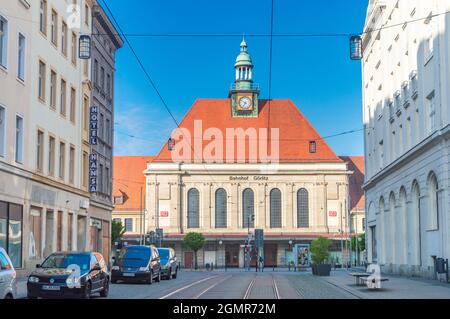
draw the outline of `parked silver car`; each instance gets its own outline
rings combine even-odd
[[[16,276],[16,272],[9,257],[4,249],[0,247],[0,299],[13,299],[16,297],[17,289]]]

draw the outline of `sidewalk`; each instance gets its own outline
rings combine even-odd
[[[450,299],[450,284],[445,283],[434,280],[430,280],[418,278],[408,278],[397,276],[382,275],[390,280],[386,282],[382,282],[382,288],[378,290],[376,289],[369,289],[365,286],[356,286],[354,277],[349,275],[345,269],[333,270],[330,277],[319,277],[320,279],[340,288],[360,298],[367,299]]]

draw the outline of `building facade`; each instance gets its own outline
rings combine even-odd
[[[363,111],[365,131],[365,185],[368,261],[379,264],[384,272],[429,277],[434,277],[435,258],[450,258],[449,150],[450,122],[450,101],[447,93],[449,85],[449,27],[450,17],[446,14],[439,14],[450,10],[450,1],[374,1],[369,1],[363,40]]]
[[[264,229],[264,262],[266,266],[285,266],[295,259],[293,248],[299,244],[307,244],[321,235],[333,240],[332,254],[342,262],[341,239],[349,233],[348,218],[349,204],[348,195],[348,177],[350,173],[345,162],[338,158],[294,104],[289,100],[259,100],[259,87],[253,81],[253,64],[245,40],[235,64],[236,82],[231,85],[229,99],[198,99],[194,104],[168,142],[148,165],[145,172],[147,185],[146,194],[147,230],[163,229],[163,244],[173,246],[185,267],[193,267],[193,252],[182,247],[182,239],[189,232],[200,232],[206,237],[206,245],[198,254],[200,266],[212,263],[217,266],[243,267],[247,259],[243,246],[248,236],[254,234],[255,229]],[[251,264],[257,263],[255,256],[251,255]]]
[[[16,18],[18,16],[26,20],[32,20],[32,11],[29,1],[5,1],[0,8],[0,245],[8,252],[15,267],[21,267],[23,263],[23,254],[25,237],[22,232],[26,216],[27,199],[29,181],[32,175],[30,171],[33,163],[28,146],[30,142],[28,132],[31,119],[29,110],[29,106],[32,88],[30,55],[31,51],[30,46],[32,35],[32,25]]]
[[[112,220],[121,223],[125,229],[123,240],[127,242],[139,242],[143,237],[142,235],[146,233],[147,225],[146,221],[148,217],[147,211],[145,207],[146,183],[146,179],[144,173],[148,163],[154,158],[150,156],[114,156],[113,185],[113,192],[114,208],[112,216]]]
[[[90,201],[90,215],[94,222],[90,225],[91,246],[89,248],[94,251],[102,252],[105,258],[108,258],[111,245],[110,234],[110,222],[113,209],[112,200],[112,184],[114,125],[114,89],[115,59],[116,51],[123,46],[123,41],[98,2],[94,1],[92,13],[92,55],[91,59],[92,105],[97,108],[97,145],[91,145],[91,154],[97,155],[97,186],[96,192],[92,193]],[[85,64],[90,62],[86,59]]]
[[[80,34],[91,35],[94,3],[90,0],[69,1],[49,0],[30,1],[24,0],[14,0],[3,3],[0,9],[0,82],[0,245],[6,249],[20,273],[25,273],[54,251],[87,250],[95,248],[90,230],[97,223],[93,217],[89,189],[89,110],[92,98],[91,70],[90,61],[80,60],[78,54],[78,42]]]

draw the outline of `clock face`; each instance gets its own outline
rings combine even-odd
[[[247,110],[251,108],[252,100],[248,97],[243,97],[239,100],[239,104],[240,106],[243,110]]]

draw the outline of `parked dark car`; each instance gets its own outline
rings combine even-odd
[[[154,246],[126,246],[119,251],[118,255],[114,259],[114,263],[111,269],[111,282],[115,283],[118,281],[126,281],[130,282],[143,281],[150,284],[154,281],[159,282],[161,279],[161,274],[160,259],[158,251]]]
[[[168,280],[177,278],[178,268],[178,263],[176,255],[174,249],[170,248],[157,248],[159,253],[160,259],[161,269],[161,273],[162,277]]]
[[[107,297],[109,290],[109,282],[110,278],[105,261],[101,254],[92,252],[59,252],[51,255],[40,265],[36,265],[36,270],[32,272],[28,278],[27,287],[27,294],[29,299],[42,298],[80,298],[89,299],[93,293],[100,293],[100,297]]]

